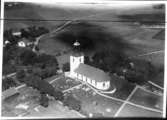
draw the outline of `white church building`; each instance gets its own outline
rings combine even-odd
[[[106,90],[110,88],[110,78],[104,71],[97,68],[93,67],[89,65],[84,64],[84,54],[80,52],[76,51],[73,52],[75,53],[70,56],[70,77],[81,80],[88,83],[89,84],[97,89],[102,90]],[[75,50],[77,50],[80,45],[80,44],[77,40],[74,44]]]

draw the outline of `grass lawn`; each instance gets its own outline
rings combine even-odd
[[[22,3],[22,6],[9,9],[5,9],[4,16],[5,18],[20,19],[27,19],[46,20],[66,20],[78,18],[85,16],[87,16],[98,13],[101,13],[101,11],[93,10],[91,8],[89,9],[83,9],[81,10],[70,8],[65,7],[58,4],[54,7],[51,7],[47,5],[46,6],[37,4],[26,3]],[[5,21],[5,29],[14,28],[14,29],[18,29],[26,27],[35,25],[38,26],[44,26],[52,30],[53,29],[54,29],[65,22],[66,21],[30,21],[22,20],[24,21],[19,21],[15,20],[17,21]]]
[[[74,111],[69,110],[68,108],[63,106],[56,101],[50,101],[49,103],[49,107],[45,108],[41,106],[39,107],[38,108],[39,111],[32,110],[25,116],[28,117],[42,117],[57,118],[81,118],[81,116],[79,115]]]
[[[93,94],[93,90],[90,89],[89,91],[85,91],[84,89],[88,89],[89,88],[85,85],[83,85],[83,86],[79,88],[81,89],[76,89],[71,92],[70,94],[73,94],[73,96],[77,97],[75,98],[81,101],[82,107],[81,105],[81,110],[84,114],[88,116],[90,113],[95,114],[100,114],[105,117],[113,117],[113,116],[119,108],[121,106],[122,102],[119,102],[111,99],[105,98],[101,96],[94,93]],[[106,110],[109,109],[109,111]]]
[[[152,108],[160,110],[162,110],[163,106],[163,96],[161,96],[161,97],[154,94],[153,94],[146,92],[143,90],[139,88],[138,90],[137,88],[137,90],[134,94],[129,101],[134,103],[137,104]]]
[[[2,116],[7,116],[13,114],[14,114],[14,116],[18,115],[19,114],[27,112],[27,111],[28,110],[31,109],[38,104],[39,94],[39,92],[29,87],[24,87],[19,90],[20,94],[16,96],[12,96],[8,98],[3,101],[2,102],[2,114],[3,112]],[[28,108],[26,111],[26,109],[20,108],[15,108],[20,104],[24,104],[28,106]]]
[[[116,92],[112,94],[106,93],[106,95],[113,97],[114,97],[124,100],[127,98],[134,88],[136,86],[130,83],[126,80],[115,77],[115,79],[111,79],[111,84],[113,84],[117,90],[116,91]]]
[[[41,39],[40,38],[39,47],[41,52],[43,52],[43,51],[48,54],[55,55],[56,57],[56,55],[64,50],[68,50],[66,49],[70,48],[63,43],[62,42],[49,37],[48,35],[48,37]]]
[[[45,81],[50,82],[55,79],[56,79],[58,78],[63,76],[59,75],[54,75],[54,76],[44,79]]]
[[[150,111],[140,108],[127,104],[126,104],[119,114],[118,113],[118,117],[150,117],[148,118],[155,117],[162,117],[162,114],[157,112]]]
[[[58,61],[60,69],[61,68],[63,64],[69,62],[71,53],[70,53],[69,49],[70,51],[71,47],[67,45],[66,45],[60,41],[56,39],[52,38],[51,38],[48,36],[45,37],[41,39],[40,38],[39,46],[40,52],[48,54],[55,56],[56,56],[56,57]],[[64,54],[63,52],[68,52]]]
[[[66,78],[61,78],[59,79],[52,83],[52,84],[55,88],[56,89],[63,91],[64,90],[68,89],[77,85],[81,83],[78,81],[78,82],[74,80]]]
[[[163,89],[164,87],[164,79],[165,81],[164,77],[164,73],[162,72],[157,75],[157,76],[150,80],[151,81],[156,84],[162,87]]]
[[[156,54],[152,54],[143,56],[136,57],[139,59],[150,60],[153,65],[159,67],[165,66],[164,65],[164,57],[165,53],[164,52],[160,52]],[[162,49],[163,51],[163,48]]]

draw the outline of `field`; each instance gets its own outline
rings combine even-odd
[[[36,109],[38,109],[37,111],[35,110],[30,111],[26,116],[27,117],[43,117],[47,118],[45,117],[52,118],[80,118],[81,116],[77,113],[74,111],[70,110],[66,107],[65,107],[62,105],[57,101],[50,101],[49,106],[48,108],[43,108],[45,107],[40,106]]]
[[[139,25],[137,25],[132,22],[118,22],[125,19],[118,16],[123,15],[127,15],[144,14],[142,13],[149,14],[155,14],[155,18],[157,13],[163,13],[163,10],[153,9],[150,7],[146,7],[142,9],[136,8],[132,10],[126,9],[122,10],[113,8],[106,6],[106,9],[100,9],[105,6],[99,4],[97,8],[92,5],[87,5],[86,10],[84,4],[78,5],[81,7],[79,11],[77,8],[79,6],[72,7],[72,5],[66,6],[61,5],[57,6],[48,6],[33,4],[24,4],[22,8],[6,9],[5,12],[5,18],[20,19],[24,19],[23,21],[5,21],[5,29],[12,28],[20,28],[32,25],[40,25],[44,26],[48,28],[52,31],[65,23],[69,20],[83,20],[80,22],[87,22],[90,24],[95,25],[95,28],[90,29],[96,29],[96,27],[100,27],[106,31],[103,32],[107,32],[111,34],[115,34],[121,36],[124,40],[124,41],[128,43],[131,49],[126,49],[125,53],[129,56],[132,56],[158,50],[164,50],[164,40],[160,40],[159,37],[154,38],[154,36],[162,30],[160,29],[153,29],[143,28]],[[71,50],[71,46],[64,44],[61,40],[54,38],[50,36],[42,37],[39,44],[40,51],[48,54],[57,55],[58,52]],[[92,55],[94,52],[103,50],[104,46],[108,49],[113,42],[109,41],[105,44],[102,41],[93,51],[89,51],[84,54]],[[58,57],[58,61],[62,64],[68,61],[68,54]],[[63,31],[68,31],[70,26],[74,26],[78,22],[72,22],[75,24],[70,24],[69,26],[65,27]],[[161,61],[158,61],[163,64],[164,55],[155,58]],[[46,20],[42,21],[26,21],[25,19]],[[74,29],[73,32],[80,30],[78,29]],[[153,18],[147,16],[149,20]],[[55,20],[57,21],[47,21],[47,20]],[[101,47],[102,42],[105,45],[102,46]],[[85,28],[81,28],[81,30],[83,29]],[[54,35],[57,36],[57,34]]]
[[[2,102],[2,116],[7,116],[5,117],[12,116],[18,116],[20,114],[25,113],[32,109],[34,106],[38,105],[39,93],[38,91],[31,89],[33,88],[24,87],[19,90],[20,94],[19,95],[15,95],[8,98],[3,101]],[[26,107],[27,107],[27,109],[23,108]],[[22,107],[23,106],[25,107]]]
[[[114,95],[110,94],[105,94],[101,95],[86,85],[83,85],[78,88],[66,92],[66,95],[70,95],[74,96],[77,100],[81,101],[81,108],[80,113],[90,117],[90,114],[94,115],[91,117],[114,117],[117,113],[117,117],[162,117],[162,113],[161,113],[163,104],[162,106],[163,101],[162,100],[162,95],[160,98],[159,96],[152,93],[148,93],[148,92],[137,87],[136,90],[132,90],[128,92],[130,92],[126,97],[124,96],[120,96],[120,98],[116,98]],[[118,91],[119,94],[123,94],[125,92],[123,91]],[[123,105],[124,103],[125,105],[125,106]]]
[[[24,28],[24,27],[36,25],[39,26],[44,26],[50,29],[50,30],[54,29],[59,26],[63,24],[67,20],[72,20],[76,18],[80,18],[82,16],[88,16],[94,14],[96,14],[97,10],[93,11],[90,9],[92,8],[86,9],[81,10],[69,8],[65,9],[60,5],[58,5],[54,7],[51,6],[47,7],[43,5],[34,4],[28,3],[22,3],[22,5],[18,7],[14,7],[9,9],[5,8],[4,17],[7,19],[17,19],[15,20],[6,20],[5,23],[5,29],[13,28],[16,29]],[[99,12],[101,12],[102,11],[97,11]],[[21,20],[16,20],[19,19]],[[39,21],[40,20],[42,21]]]
[[[106,95],[117,98],[124,100],[128,97],[132,90],[134,89],[135,85],[131,84],[127,81],[123,79],[113,79],[111,80],[111,84],[113,84],[116,88],[117,89],[115,93],[111,94],[106,94]]]
[[[124,86],[120,86],[120,90],[113,94],[100,94],[89,86],[78,81],[67,78],[61,78],[61,76],[57,77],[57,78],[54,76],[46,80],[52,82],[52,85],[57,89],[64,91],[65,95],[72,95],[73,97],[81,102],[81,109],[79,112],[84,115],[88,117],[113,117],[117,114],[118,117],[138,117],[136,116],[145,117],[162,117],[161,110],[162,112],[162,97],[159,96],[149,92],[149,93],[139,88],[138,87],[134,89],[134,85],[130,90],[129,88]],[[38,117],[39,116],[41,117],[46,116],[59,118],[60,117],[69,117],[70,113],[72,118],[75,117],[82,117],[77,113],[73,111],[69,111],[68,107],[63,106],[56,101],[50,99],[49,105],[48,109],[38,105],[39,96],[39,92],[35,90],[34,90],[30,87],[24,87],[20,89],[19,90],[20,94],[16,96],[12,96],[7,99],[3,101],[2,108],[2,115],[5,116],[19,116],[17,115],[29,116],[33,117],[34,116]],[[23,106],[28,106],[28,108],[27,109],[23,108]],[[121,90],[121,87],[124,87],[123,90]],[[63,111],[67,113],[65,115]],[[18,107],[18,106],[22,106],[22,107]],[[116,94],[118,95],[113,95]],[[127,95],[122,95],[125,94]]]
[[[148,107],[156,109],[162,110],[163,104],[163,96],[160,96],[148,93],[143,91],[144,90],[138,89],[135,93],[131,98],[130,101],[136,104],[142,105]]]
[[[157,118],[162,117],[162,114],[160,113],[155,112],[139,108],[128,104],[125,105],[125,106],[119,114],[118,116],[121,117],[134,117],[132,118],[142,117],[147,118],[145,117],[151,118],[149,117],[153,118]]]
[[[144,28],[140,25],[138,25],[133,22],[121,22],[122,18],[118,18],[118,15],[125,14],[150,13],[160,13],[163,11],[153,9],[150,7],[143,9],[125,10],[115,9],[111,9],[107,7],[104,9],[95,9],[90,6],[86,9],[79,9],[64,6],[48,7],[43,6],[39,5],[26,4],[21,8],[17,8],[13,9],[5,10],[5,18],[20,19],[39,19],[47,21],[26,21],[5,21],[5,29],[11,28],[18,29],[29,26],[33,25],[42,26],[49,28],[51,32],[57,29],[67,22],[73,20],[83,20],[81,21],[74,21],[66,26],[60,31],[51,35],[46,35],[40,39],[39,46],[40,52],[42,52],[56,56],[61,67],[63,63],[69,62],[69,57],[71,53],[71,45],[64,42],[58,36],[63,33],[70,33],[69,36],[65,36],[66,40],[77,39],[93,39],[98,40],[92,49],[85,51],[85,55],[92,56],[95,52],[100,51],[111,48],[125,52],[126,55],[130,57],[138,55],[161,50],[162,51],[164,50],[165,46],[164,47],[165,40],[162,40],[161,37],[153,37],[161,31],[160,29],[156,29]],[[75,96],[75,98],[81,101],[82,105],[81,113],[88,116],[92,113],[94,118],[96,115],[108,117],[114,117],[117,112],[126,101],[128,97],[132,92],[135,86],[122,81],[116,82],[112,81],[117,87],[116,93],[112,94],[104,94],[108,96],[107,98],[96,93],[90,88],[83,84],[80,88],[76,88],[65,93]],[[149,93],[140,89],[137,89],[128,101],[134,104],[141,105],[140,107],[127,103],[125,105],[117,116],[124,117],[162,117],[161,113],[152,111],[147,109],[143,109],[141,106],[147,107],[150,109],[162,110],[163,103],[162,98],[156,95]],[[1,108],[4,109],[3,116],[7,114],[12,116],[14,116],[26,111],[22,110],[20,111],[15,108],[20,102],[20,101],[16,99],[20,98],[15,96],[11,98],[2,104],[6,107]],[[138,59],[143,59],[150,60],[155,66],[163,68],[164,64],[164,52],[160,53],[144,56],[138,57]],[[61,90],[65,90],[70,88],[79,84],[79,82],[73,81],[69,81],[68,78],[63,78],[54,81],[52,85],[56,88]],[[37,115],[45,116],[45,114],[51,116],[55,116],[53,111],[58,110],[57,114],[63,112],[63,107],[57,106],[53,103],[50,104],[54,106],[48,108],[48,112],[46,109],[40,108],[42,112]],[[162,86],[163,86],[164,82],[163,74],[161,71],[152,81]],[[121,46],[115,47],[117,45],[117,41],[110,39],[110,35],[115,35],[121,37],[123,42],[125,46]],[[26,95],[35,94],[34,96],[38,96],[38,93],[35,92],[30,88],[20,90],[22,94],[18,96]],[[46,80],[49,82],[57,78],[54,76]],[[120,101],[111,99],[112,97],[120,99]],[[82,33],[84,36],[78,36],[77,32],[78,33]],[[24,99],[23,102],[26,102],[27,100],[31,101],[31,99]],[[32,112],[32,117],[38,114]],[[38,97],[29,97],[32,98],[36,99]],[[33,103],[32,101],[32,106],[38,102]],[[103,42],[105,38],[106,42]],[[100,8],[103,7],[99,5]],[[75,36],[70,36],[71,34]],[[41,113],[46,113],[42,115]],[[52,21],[48,21],[49,20],[54,20]]]
[[[70,88],[80,84],[81,83],[74,80],[66,78],[59,78],[61,79],[57,80],[51,84],[55,87],[55,89],[61,90],[62,91]]]
[[[79,89],[75,89],[73,90],[68,94],[72,94],[77,99],[81,101],[82,106],[81,110],[85,115],[89,116],[89,114],[101,114],[102,116],[109,117],[113,117],[115,113],[122,103],[117,101],[105,98],[97,94],[92,90],[86,86],[85,85],[81,86]],[[108,111],[107,113],[106,109],[110,109],[109,113]]]

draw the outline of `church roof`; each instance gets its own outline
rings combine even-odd
[[[75,69],[75,72],[83,75],[87,77],[96,81],[96,82],[100,82],[109,81],[110,79],[110,78],[104,71],[94,67],[81,63],[80,63],[79,67]]]

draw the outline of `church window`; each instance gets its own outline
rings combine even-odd
[[[103,83],[103,87],[105,87],[105,83]]]

